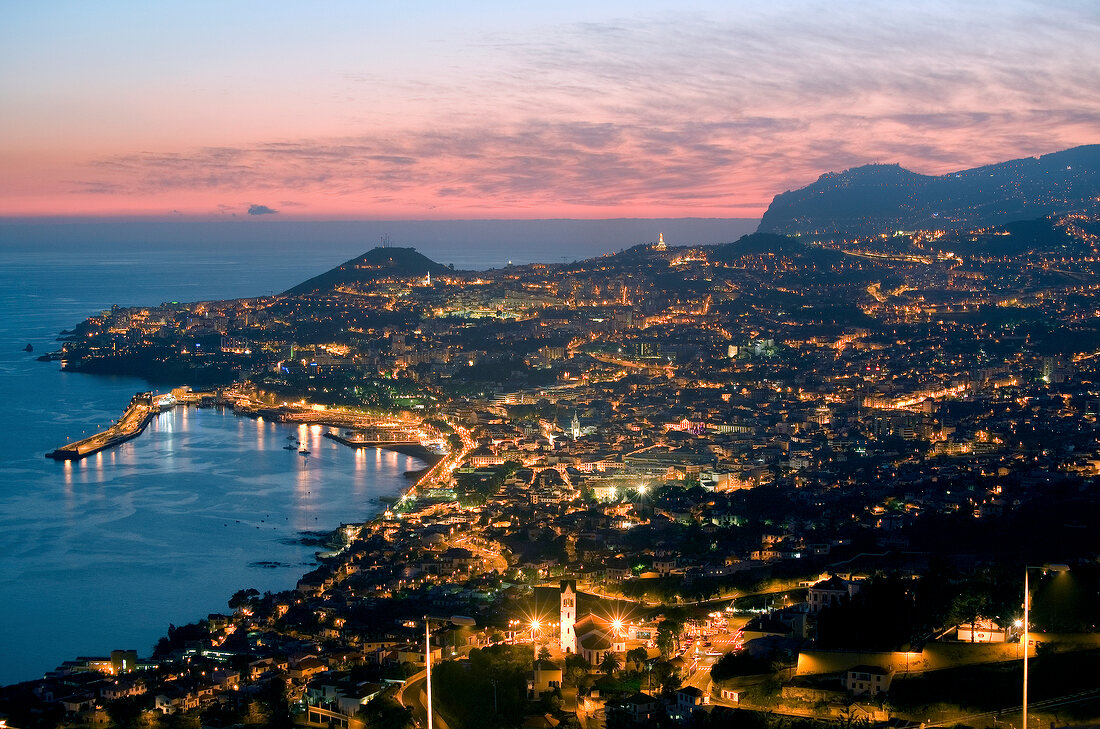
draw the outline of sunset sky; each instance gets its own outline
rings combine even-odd
[[[894,162],[929,175],[1100,141],[1100,2],[1073,2],[655,2],[198,2],[142,2],[6,2],[0,10],[0,216],[137,216],[197,218],[406,219],[678,217],[759,217],[774,194],[810,183],[821,173],[871,162]]]

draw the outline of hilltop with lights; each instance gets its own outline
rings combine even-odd
[[[327,292],[361,284],[369,284],[387,280],[402,280],[418,277],[430,280],[430,276],[449,273],[451,269],[430,259],[411,248],[383,246],[375,248],[324,273],[309,279],[288,290],[286,295],[301,295]]]

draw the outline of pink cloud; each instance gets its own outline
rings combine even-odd
[[[820,173],[872,162],[897,162],[920,173],[939,173],[1098,141],[1100,90],[1092,76],[1100,61],[1100,45],[1086,41],[1100,28],[1095,10],[1027,3],[956,5],[900,2],[873,6],[800,5],[728,11],[558,25],[534,34],[491,33],[469,42],[478,62],[430,75],[349,72],[341,77],[349,116],[324,124],[330,106],[302,123],[300,133],[246,132],[240,124],[205,131],[204,137],[236,141],[204,145],[181,135],[140,150],[75,156],[30,173],[34,166],[0,172],[0,214],[161,212],[176,209],[195,215],[218,214],[222,205],[243,210],[251,200],[294,201],[272,205],[285,217],[483,217],[748,216],[761,214],[776,193],[812,182]],[[228,99],[224,117],[238,111]]]

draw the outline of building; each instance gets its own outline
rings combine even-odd
[[[363,726],[363,722],[355,718],[357,711],[383,692],[383,685],[364,682],[354,682],[345,674],[326,674],[311,681],[305,689],[304,696],[307,703],[306,722],[311,725],[352,729]]]
[[[623,630],[614,622],[590,613],[578,620],[574,628],[576,639],[575,653],[584,656],[591,666],[598,666],[608,653],[624,653],[626,649],[626,638]]]
[[[858,665],[848,670],[845,676],[845,688],[853,695],[867,695],[874,696],[881,692],[888,692],[895,672],[891,669],[885,669],[877,666],[865,665]]]
[[[536,660],[533,665],[533,670],[528,676],[528,699],[537,700],[544,694],[553,692],[555,688],[560,690],[563,675],[561,667],[549,660]]]
[[[1006,630],[992,620],[984,618],[978,618],[973,624],[967,623],[958,625],[956,629],[956,640],[967,642],[1006,642]]]
[[[608,653],[623,653],[626,649],[626,632],[624,626],[620,623],[589,613],[578,619],[577,610],[576,580],[562,580],[560,591],[560,650],[566,654],[574,653],[584,656],[592,666],[598,665]]]
[[[677,707],[682,715],[688,715],[694,710],[709,704],[709,696],[695,686],[686,686],[677,690]]]
[[[657,717],[661,712],[661,702],[655,697],[640,691],[616,703],[609,702],[607,706],[608,712],[622,712],[636,723],[650,720]]]
[[[826,608],[837,605],[858,593],[861,586],[858,582],[850,581],[834,576],[813,585],[808,589],[807,602],[811,613],[819,613]]]

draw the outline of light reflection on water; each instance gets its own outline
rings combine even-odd
[[[229,244],[212,230],[187,228],[186,244],[157,245],[171,240],[141,226],[109,228],[0,225],[0,342],[0,429],[5,438],[0,458],[0,685],[31,678],[76,655],[96,655],[121,646],[147,653],[169,622],[184,623],[226,608],[226,597],[244,585],[276,590],[294,585],[313,549],[282,543],[304,529],[330,529],[381,510],[374,497],[397,494],[405,484],[401,472],[423,466],[417,460],[351,449],[311,436],[309,459],[282,448],[295,428],[203,410],[178,410],[158,417],[145,434],[94,459],[75,464],[48,462],[42,454],[97,431],[121,413],[135,392],[150,389],[142,379],[60,373],[56,363],[34,362],[35,355],[58,349],[57,333],[114,304],[152,306],[165,301],[195,301],[259,295],[288,288],[302,280],[301,240],[310,239],[312,276],[364,252],[363,242],[377,237],[358,233],[326,243],[305,231],[285,239]],[[455,242],[453,223],[430,223],[422,252],[461,269],[543,260],[549,239],[557,255],[582,258],[647,240],[655,226],[644,221],[580,223],[541,221],[518,237],[513,227],[474,230],[469,241]],[[605,226],[640,226],[647,237],[627,236],[625,246],[606,247]],[[271,570],[248,566],[259,560],[281,561],[285,565]],[[25,342],[34,345],[34,356],[21,350]],[[721,242],[739,237],[731,231]]]
[[[101,430],[120,414],[134,393],[151,387],[138,378],[62,373],[55,362],[37,362],[34,357],[57,349],[59,332],[112,305],[154,305],[166,301],[198,301],[281,291],[303,279],[301,260],[276,245],[236,247],[199,238],[179,246],[121,243],[56,240],[76,229],[66,225],[47,234],[0,224],[0,343],[0,431],[5,435],[0,460],[0,685],[36,677],[66,659],[127,647],[148,653],[169,622],[185,623],[228,608],[224,600],[243,585],[263,590],[291,587],[312,558],[313,549],[283,542],[297,538],[299,528],[329,529],[377,511],[376,495],[397,493],[405,484],[400,471],[361,461],[349,450],[322,449],[305,467],[299,455],[281,449],[294,428],[203,410],[177,410],[158,418],[141,437],[78,464],[43,459],[49,450]],[[364,251],[357,244],[317,248],[316,274]],[[304,489],[320,495],[320,486],[308,480],[322,459],[325,498],[300,503],[297,493],[300,470]],[[249,565],[264,559],[283,565],[269,570]],[[188,383],[172,382],[159,390]]]
[[[40,458],[26,461],[38,475],[17,482],[38,484],[8,497],[18,499],[18,509],[1,500],[0,525],[9,540],[0,539],[0,547],[9,547],[13,533],[21,538],[0,572],[0,652],[6,659],[0,683],[29,679],[76,655],[95,655],[126,646],[146,655],[170,622],[183,624],[226,609],[225,600],[237,589],[250,586],[262,590],[289,589],[310,566],[315,548],[295,543],[302,531],[328,531],[345,522],[364,520],[383,510],[376,497],[399,493],[405,486],[404,471],[422,466],[418,460],[392,452],[369,459],[363,452],[322,437],[323,428],[301,428],[239,417],[217,409],[178,408],[155,417],[142,436],[79,462],[55,462]],[[286,436],[301,432],[311,455],[285,449]],[[256,562],[278,562],[276,567],[255,567]]]

